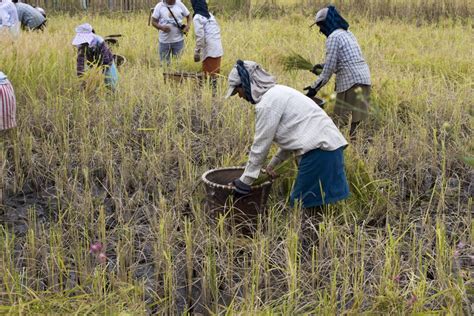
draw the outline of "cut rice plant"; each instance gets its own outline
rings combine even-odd
[[[278,178],[286,174],[289,174],[291,170],[294,170],[294,161],[291,159],[287,159],[287,160],[281,163],[276,167],[274,169],[275,172]],[[272,180],[272,178],[269,174],[265,172],[266,173],[261,173],[259,177],[257,179],[253,184],[254,185],[259,185],[271,180]]]
[[[313,68],[313,64],[309,60],[305,58],[301,55],[295,52],[291,54],[286,56],[281,57],[281,63],[283,64],[284,68],[285,71],[306,70],[307,70],[311,71]]]

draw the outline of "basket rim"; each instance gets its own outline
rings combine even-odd
[[[123,66],[123,65],[127,63],[127,58],[125,56],[118,54],[113,54],[114,58],[114,62],[117,62],[117,66]],[[115,58],[122,58],[122,63],[120,65],[118,64],[118,60]]]
[[[212,187],[224,189],[233,190],[233,186],[214,183],[207,179],[207,176],[211,173],[218,171],[233,170],[245,170],[245,167],[239,166],[231,166],[233,167],[229,167],[217,168],[211,169],[202,174],[201,179],[203,182]],[[273,180],[268,180],[258,185],[252,185],[251,188],[254,189],[258,189],[273,183]],[[263,169],[261,169],[261,173],[262,172],[266,171]]]
[[[164,73],[163,71],[163,76],[171,76],[190,77],[194,77],[199,78],[204,76],[204,73],[202,72],[184,72],[186,71],[179,72],[181,71],[169,72],[165,71]]]

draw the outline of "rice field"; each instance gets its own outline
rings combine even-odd
[[[1,37],[0,70],[8,75],[16,91],[18,129],[1,137],[5,200],[0,213],[0,314],[19,315],[58,314],[146,315],[151,314],[237,314],[252,315],[417,314],[468,315],[474,313],[474,226],[473,213],[474,169],[469,163],[474,156],[473,129],[472,21],[445,17],[436,22],[370,18],[352,13],[347,18],[372,71],[373,97],[370,119],[345,152],[346,170],[351,186],[351,198],[342,203],[328,207],[320,217],[312,218],[298,208],[292,209],[286,204],[294,176],[291,172],[275,181],[267,204],[268,214],[261,219],[253,236],[243,236],[231,226],[231,216],[212,217],[206,211],[201,174],[212,168],[244,165],[253,137],[253,107],[237,98],[224,101],[225,77],[237,59],[256,60],[277,77],[278,82],[301,90],[316,78],[308,71],[286,72],[280,58],[294,51],[316,63],[324,60],[324,37],[308,27],[314,13],[288,12],[276,18],[223,17],[220,21],[225,55],[215,98],[207,85],[200,87],[191,80],[179,85],[164,81],[157,51],[157,32],[147,25],[147,13],[96,15],[91,16],[59,14],[51,16],[44,33],[24,33],[14,44]],[[114,51],[128,58],[120,73],[119,89],[114,95],[101,85],[98,73],[89,72],[84,90],[75,75],[75,52],[71,44],[75,25],[88,21],[99,35],[124,34]],[[183,59],[173,63],[167,71],[199,71],[200,65],[193,62],[193,35],[188,35]],[[319,93],[327,102],[329,115],[334,105],[332,82]]]

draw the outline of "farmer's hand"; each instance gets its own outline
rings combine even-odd
[[[314,65],[311,71],[314,74],[318,76],[322,73],[324,66],[324,64],[318,64]]]
[[[234,196],[239,197],[241,197],[247,195],[251,192],[251,186],[243,182],[238,178],[237,178],[232,181],[232,185],[234,186]]]
[[[190,27],[187,23],[183,29],[183,33],[188,33],[190,29]]]
[[[166,25],[161,25],[160,28],[160,30],[166,33],[169,33],[171,30],[170,26]]]
[[[317,92],[318,91],[310,86],[308,86],[303,89],[303,90],[307,90],[306,96],[311,98],[315,96],[316,96]]]
[[[278,176],[278,175],[274,170],[273,166],[268,165],[265,169],[266,173],[273,179],[277,178]]]
[[[195,62],[199,62],[201,58],[200,54],[200,50],[195,50],[194,53],[194,60]]]

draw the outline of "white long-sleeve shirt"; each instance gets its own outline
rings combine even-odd
[[[240,180],[247,184],[251,184],[258,176],[267,156],[273,141],[280,147],[276,154],[271,160],[270,165],[274,166],[285,160],[294,152],[296,156],[300,156],[314,149],[332,151],[348,144],[344,137],[327,114],[309,98],[293,88],[281,85],[276,85],[268,90],[263,96],[260,102],[256,104],[256,122],[254,139],[246,168]]]
[[[214,16],[211,13],[209,19],[199,14],[196,14],[193,19],[196,40],[196,44],[195,51],[201,54],[202,61],[208,57],[212,57],[214,58],[223,56],[223,51],[220,32],[220,28]]]

